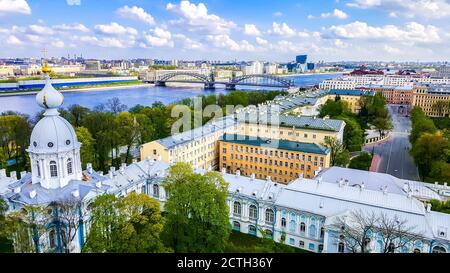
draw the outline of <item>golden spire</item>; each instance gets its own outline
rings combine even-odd
[[[44,63],[42,68],[42,72],[45,74],[50,74],[51,70],[48,66],[47,57],[47,50],[44,48],[42,52],[44,53]]]

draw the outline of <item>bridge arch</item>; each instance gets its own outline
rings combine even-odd
[[[245,84],[243,85],[248,84],[248,85],[253,84],[258,81],[263,80],[263,84],[268,86],[283,87],[289,88],[289,87],[293,86],[293,81],[282,77],[272,75],[260,74],[255,74],[253,75],[246,75],[238,77],[233,78],[230,82],[230,84],[234,85]]]
[[[210,82],[210,78],[207,76],[202,74],[187,72],[175,72],[171,73],[168,73],[163,75],[159,77],[158,81],[163,82],[172,81],[170,80],[179,76],[183,76],[192,78],[197,79],[204,83],[208,83]]]

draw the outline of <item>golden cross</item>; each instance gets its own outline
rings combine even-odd
[[[41,51],[44,55],[44,59],[47,59],[47,54],[48,52],[46,48],[45,48]]]

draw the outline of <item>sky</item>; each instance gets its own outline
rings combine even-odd
[[[450,0],[285,0],[281,1],[263,0],[205,0],[201,1],[157,0],[0,0],[0,57],[42,57],[44,47],[52,57],[82,55],[86,58],[113,59],[148,58],[156,59],[211,60],[256,60],[281,62],[292,61],[299,54],[307,54],[310,61],[448,61],[450,56]]]

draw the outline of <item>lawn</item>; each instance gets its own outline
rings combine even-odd
[[[229,243],[225,252],[228,253],[311,253],[311,252],[279,243],[277,243],[270,239],[265,239],[256,237],[246,234],[238,232],[233,231],[230,236]]]

